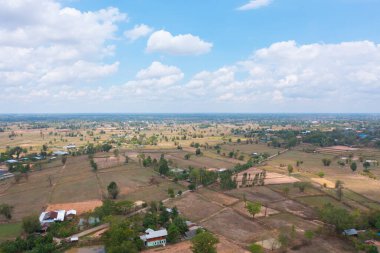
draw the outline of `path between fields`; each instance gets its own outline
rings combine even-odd
[[[81,232],[73,235],[69,237],[66,238],[66,240],[70,240],[69,239],[74,237],[78,237],[78,238],[86,236],[90,234],[92,234],[100,230],[106,229],[109,228],[110,223],[107,223],[100,225],[87,230]]]
[[[65,170],[67,161],[66,161],[64,165],[62,167],[58,173],[58,178],[57,182],[53,184],[50,193],[49,191],[48,203],[50,203],[52,198],[53,193],[55,189],[56,185],[58,185],[59,181],[62,180],[63,177],[62,177],[64,170]],[[49,180],[52,180],[52,177],[51,179],[49,175]]]

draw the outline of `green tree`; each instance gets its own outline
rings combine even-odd
[[[288,233],[284,232],[281,232],[278,237],[278,241],[280,244],[282,249],[285,250],[289,246],[291,238],[289,237]]]
[[[168,194],[170,198],[174,198],[175,196],[173,188],[169,188],[168,190]]]
[[[214,236],[208,232],[201,232],[192,238],[191,242],[192,244],[191,249],[193,253],[216,253],[216,244],[220,241]]]
[[[167,175],[169,172],[170,171],[167,160],[165,159],[163,155],[161,155],[161,157],[159,161],[158,167],[159,169],[159,173],[162,175]]]
[[[350,166],[351,169],[354,173],[357,169],[357,165],[356,162],[352,162]]]
[[[201,155],[201,151],[200,148],[197,148],[195,152],[195,153],[197,156]]]
[[[180,239],[181,234],[178,227],[173,223],[171,223],[168,228],[168,234],[167,238],[168,242],[174,243],[179,241],[178,240]]]
[[[262,207],[261,203],[255,202],[247,202],[246,207],[247,211],[251,214],[253,219],[254,219],[255,215],[259,213],[260,213]]]
[[[116,199],[119,193],[119,189],[117,184],[113,181],[108,185],[108,187],[107,188],[109,196],[113,199]]]
[[[331,162],[331,159],[325,158],[323,158],[322,161],[323,165],[326,166],[330,166]]]
[[[137,253],[142,250],[143,246],[143,242],[141,240],[138,236],[138,227],[136,223],[132,221],[128,220],[118,221],[116,219],[111,221],[110,227],[108,231],[104,233],[103,239],[105,244],[105,248],[107,253]]]
[[[346,229],[353,227],[355,219],[354,218],[347,210],[343,208],[335,207],[330,203],[329,203],[325,205],[320,209],[319,214],[322,220],[325,222],[335,226],[336,231],[339,233]]]
[[[0,207],[0,214],[4,216],[5,218],[9,220],[12,219],[12,214],[14,207],[10,205],[6,204],[1,204]]]
[[[289,164],[287,168],[288,169],[288,173],[290,176],[291,172],[292,174],[294,169],[293,166]]]
[[[370,168],[370,163],[366,161],[366,162],[363,163],[363,166],[365,170],[368,170],[369,166]]]
[[[24,217],[22,220],[22,227],[25,232],[29,234],[31,234],[41,229],[40,221],[39,220],[38,216],[34,215],[29,215],[31,216]]]

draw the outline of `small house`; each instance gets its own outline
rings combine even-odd
[[[165,246],[166,244],[166,238],[168,234],[166,229],[163,229],[156,231],[152,229],[147,229],[144,235],[140,236],[140,239],[145,243],[143,244],[147,247],[151,247],[160,246],[162,245]]]
[[[348,229],[344,230],[342,234],[346,236],[356,236],[358,235],[358,231],[355,229]]]
[[[13,159],[8,160],[4,161],[8,164],[14,164],[18,163],[18,161]]]
[[[56,210],[58,211],[54,211],[42,212],[40,215],[39,220],[41,224],[57,222],[60,222],[65,220],[65,210]]]
[[[70,154],[69,153],[65,151],[55,151],[54,150],[53,155],[58,156],[62,156]]]

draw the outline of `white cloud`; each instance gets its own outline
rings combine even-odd
[[[206,42],[201,39],[197,36],[190,34],[182,34],[174,36],[169,32],[164,30],[160,30],[153,33],[150,37],[147,44],[146,52],[158,52],[165,53],[173,55],[199,55],[207,53],[210,51],[213,45],[212,43]]]
[[[364,112],[378,112],[378,102],[380,98],[380,45],[369,41],[360,41],[331,44],[320,43],[300,45],[293,41],[277,42],[256,51],[244,61],[222,67],[213,71],[207,70],[201,71],[186,80],[183,72],[179,67],[155,61],[148,67],[137,72],[135,78],[122,84],[109,87],[92,87],[74,88],[63,84],[54,88],[49,86],[27,92],[22,87],[9,85],[4,88],[0,94],[0,101],[4,103],[15,100],[22,101],[36,101],[42,98],[52,104],[64,103],[68,99],[75,105],[95,105],[102,101],[107,101],[102,109],[110,111],[118,110],[155,112],[164,111],[180,111],[264,112]],[[117,66],[110,67],[106,64],[87,65],[84,61],[62,70],[54,68],[50,77],[47,74],[45,82],[66,77],[62,73],[66,73],[68,82],[77,75],[83,80],[91,80],[93,76],[89,76],[81,68],[91,68],[101,76],[116,70]],[[10,83],[27,83],[27,80],[34,79],[33,72],[24,71],[17,75],[4,71],[0,79]],[[58,57],[63,61],[76,53],[68,51]],[[30,50],[18,50],[15,55],[30,55]]]
[[[129,30],[124,32],[124,34],[130,41],[134,41],[142,37],[143,37],[147,36],[153,32],[153,28],[150,27],[144,24],[139,24],[141,25],[135,25],[133,29]]]
[[[244,11],[248,10],[257,9],[268,5],[273,1],[271,0],[251,0],[248,3],[237,8],[237,10]]]
[[[35,90],[47,85],[58,84],[73,85],[109,75],[116,72],[118,68],[118,62],[110,63],[102,63],[106,58],[113,55],[115,47],[110,43],[116,36],[117,27],[116,22],[127,21],[127,15],[112,7],[95,11],[83,12],[73,8],[64,7],[54,0],[15,0],[13,1],[0,1],[0,77],[5,81],[0,83],[0,87],[6,85],[23,87],[24,92],[28,89]]]

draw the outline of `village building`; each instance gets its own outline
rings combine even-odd
[[[145,243],[143,244],[147,247],[161,246],[161,245],[165,246],[166,244],[166,238],[168,234],[166,229],[163,229],[156,231],[152,229],[147,229],[144,235],[140,236],[140,239]]]
[[[66,210],[57,210],[57,211],[53,211],[43,212],[40,214],[39,220],[41,224],[57,222],[61,222],[64,221],[65,217]]]
[[[56,156],[62,156],[70,154],[69,153],[65,151],[54,151],[52,154]]]
[[[39,222],[40,220],[41,225],[46,225],[50,223],[57,222],[61,222],[65,220],[69,220],[73,219],[76,215],[77,214],[76,210],[67,210],[69,211],[61,210],[57,210],[53,211],[50,211],[42,212],[39,217]]]

